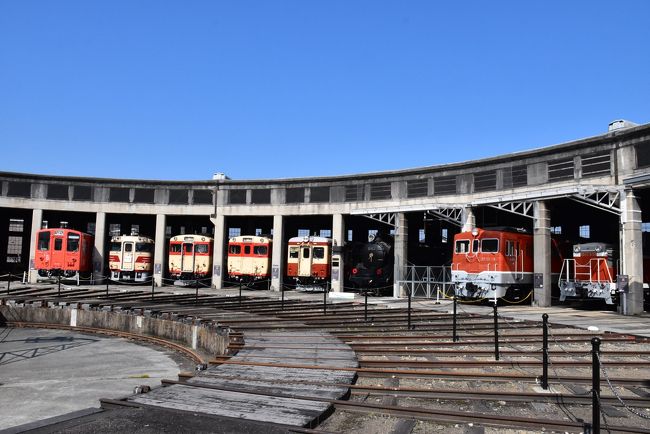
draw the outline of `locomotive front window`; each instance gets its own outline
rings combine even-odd
[[[55,241],[54,246],[54,250],[58,251],[62,250],[62,243],[63,239],[61,238],[56,238]]]
[[[244,245],[244,253],[245,255],[249,255],[251,250],[250,247],[250,245],[246,245],[245,247]]]
[[[68,233],[67,247],[67,251],[70,252],[77,252],[79,249],[80,240],[80,236],[77,234]]]
[[[310,248],[308,247],[306,247],[302,249],[303,255],[301,256],[306,259],[310,257]]]
[[[474,239],[472,243],[472,252],[474,253],[478,253],[479,249],[479,241],[478,239]]]
[[[481,240],[481,251],[484,253],[495,253],[499,251],[499,240],[497,239],[485,239]]]
[[[195,245],[195,253],[207,254],[208,252],[208,244],[199,244]]]
[[[40,232],[38,238],[38,250],[45,251],[49,250],[50,233],[48,232]]]
[[[268,251],[267,247],[265,246],[254,246],[254,254],[259,255],[267,255]]]
[[[180,253],[181,251],[181,244],[171,244],[170,247],[170,252],[173,253]]]
[[[149,253],[153,251],[153,244],[149,243],[136,243],[135,248],[137,253],[138,252],[149,252]]]
[[[455,249],[455,253],[460,254],[465,254],[469,252],[469,240],[457,240],[456,243]]]
[[[121,243],[119,242],[112,242],[110,246],[110,251],[115,251],[120,252],[121,250]]]
[[[185,253],[192,253],[193,249],[193,245],[191,244],[185,244],[184,247]]]
[[[314,247],[313,257],[316,259],[323,259],[325,255],[325,248],[323,247]]]
[[[230,245],[229,248],[229,253],[235,255],[239,255],[241,252],[241,246],[239,245]]]
[[[124,251],[127,252],[132,252],[133,250],[133,244],[131,243],[128,243],[124,244]]]
[[[290,248],[289,257],[292,258],[298,258],[299,256],[299,249],[296,247],[292,247]]]

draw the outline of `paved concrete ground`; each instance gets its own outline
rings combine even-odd
[[[165,353],[118,338],[109,338],[57,330],[0,328],[0,430],[90,407],[99,407],[99,398],[120,398],[132,393],[134,387],[143,384],[158,388],[161,378],[176,378],[179,371],[178,364]]]

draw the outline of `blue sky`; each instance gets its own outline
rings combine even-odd
[[[457,162],[550,145],[606,132],[609,121],[622,118],[641,123],[650,122],[650,1],[345,1],[341,0],[313,1],[58,1],[0,0],[0,170],[45,174],[150,179],[190,180],[209,179],[218,170],[236,179],[318,176],[389,170]]]

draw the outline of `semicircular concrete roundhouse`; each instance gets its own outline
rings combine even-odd
[[[159,286],[167,280],[169,239],[182,234],[203,234],[213,238],[211,287],[220,288],[231,283],[226,269],[228,238],[244,235],[273,236],[269,289],[276,290],[293,283],[286,276],[288,239],[298,236],[318,236],[332,238],[331,291],[349,291],[346,282],[351,266],[343,256],[347,246],[368,240],[368,236],[383,233],[392,238],[394,259],[391,293],[398,298],[413,290],[416,295],[435,296],[436,289],[420,287],[438,281],[430,275],[451,265],[454,235],[478,227],[523,227],[532,234],[534,254],[534,304],[550,306],[554,281],[551,263],[552,233],[573,242],[603,242],[619,250],[617,274],[624,276],[621,310],[627,315],[643,312],[644,258],[643,240],[650,214],[650,124],[639,125],[615,120],[605,134],[566,143],[484,159],[411,169],[326,177],[246,180],[232,180],[218,173],[211,180],[185,181],[107,179],[0,172],[0,274],[26,272],[32,282],[37,278],[34,268],[36,233],[43,227],[58,227],[62,224],[94,235],[93,273],[97,282],[108,274],[108,253],[111,237],[135,232],[154,239],[153,280]]]

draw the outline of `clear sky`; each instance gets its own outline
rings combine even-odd
[[[182,180],[210,179],[219,170],[236,179],[317,176],[369,172],[457,162],[556,144],[606,132],[609,121],[621,118],[640,123],[650,123],[650,1],[520,1],[260,0],[256,1],[66,0],[0,0],[0,171],[79,176]]]

